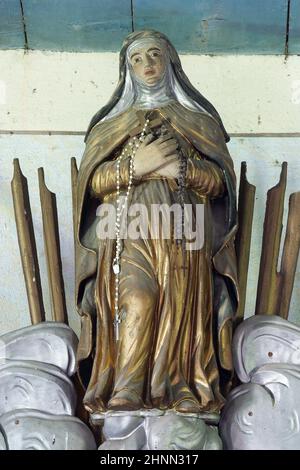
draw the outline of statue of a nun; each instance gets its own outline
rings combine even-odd
[[[101,413],[110,410],[170,409],[183,413],[217,412],[222,408],[232,377],[231,339],[232,321],[238,303],[236,263],[234,240],[236,229],[236,190],[233,163],[226,146],[229,139],[217,111],[191,84],[182,69],[178,54],[165,35],[151,30],[131,33],[125,40],[120,53],[120,77],[117,87],[110,100],[93,118],[86,134],[86,148],[78,174],[76,252],[76,298],[82,326],[78,354],[79,375],[85,388],[84,406],[91,413]],[[102,208],[106,209],[106,221],[110,227],[109,235],[104,236],[99,228],[105,217]],[[137,224],[136,206],[143,215],[143,224]],[[189,236],[192,228],[200,240],[192,243]],[[179,218],[176,210],[168,215],[168,208],[181,209]],[[124,225],[128,232],[124,237]]]

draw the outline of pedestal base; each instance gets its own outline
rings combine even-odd
[[[91,415],[91,420],[94,425],[103,425],[103,434],[104,442],[100,445],[99,450],[201,450],[222,450],[222,443],[218,433],[217,425],[219,420],[219,415],[215,413],[187,414],[179,413],[172,410],[163,411],[156,409],[151,410],[123,411],[116,412],[110,411]]]

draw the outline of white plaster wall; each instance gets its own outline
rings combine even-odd
[[[16,234],[10,186],[13,171],[12,160],[18,156],[24,174],[28,178],[46,311],[50,319],[50,307],[42,233],[42,225],[37,178],[37,167],[44,166],[47,185],[57,196],[60,225],[61,247],[68,309],[71,326],[79,333],[79,323],[74,304],[74,282],[73,237],[70,178],[70,158],[75,156],[80,160],[84,147],[82,135],[69,135],[74,131],[83,132],[92,116],[107,100],[114,88],[117,75],[117,54],[63,54],[34,52],[25,55],[20,51],[0,52],[0,282],[0,334],[29,324],[30,320]],[[252,314],[254,310],[266,194],[267,190],[278,182],[281,161],[289,161],[287,197],[291,192],[299,190],[300,162],[299,156],[300,138],[292,134],[299,133],[300,113],[300,97],[298,91],[300,76],[300,57],[290,57],[286,64],[281,57],[233,57],[183,56],[182,60],[185,71],[199,90],[214,103],[224,120],[226,127],[231,134],[253,134],[270,133],[270,137],[233,137],[229,145],[239,178],[240,161],[248,161],[248,180],[257,186],[247,301],[247,315]],[[291,319],[300,322],[300,273],[298,267],[291,309]],[[45,131],[66,132],[66,135],[38,135]],[[7,130],[20,132],[14,135],[4,134]],[[285,133],[290,137],[277,137],[278,133]]]
[[[11,190],[11,180],[13,176],[13,158],[19,158],[22,171],[27,178],[30,194],[30,199],[36,239],[45,307],[47,318],[51,320],[51,311],[43,236],[42,217],[40,205],[37,170],[41,165],[45,170],[45,178],[48,188],[56,194],[58,210],[62,260],[68,313],[71,325],[77,332],[79,328],[78,316],[75,311],[74,298],[74,261],[71,186],[70,175],[70,158],[77,155],[81,155],[84,147],[82,137],[76,136],[58,136],[0,135],[0,223],[0,275],[2,280],[0,286],[0,333],[18,328],[30,324],[30,318],[18,244]]]
[[[66,131],[85,131],[92,115],[107,101],[114,89],[118,76],[118,53],[57,53],[45,52],[1,51],[0,56],[0,129],[27,131],[39,130]],[[292,55],[286,62],[283,56],[201,56],[182,55],[182,66],[193,84],[216,106],[222,117],[229,133],[280,133],[299,132],[300,112],[300,58]]]

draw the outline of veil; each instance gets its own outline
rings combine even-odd
[[[126,55],[125,76],[125,85],[121,97],[114,107],[100,120],[103,121],[112,118],[127,110],[130,106],[135,105],[140,108],[149,109],[164,105],[175,99],[183,106],[190,110],[203,112],[209,114],[202,106],[195,101],[184,91],[176,77],[171,63],[167,47],[164,48],[166,52],[165,57],[167,62],[165,72],[160,81],[154,86],[147,86],[135,77],[132,67],[129,61],[129,57],[128,50]],[[132,45],[139,44],[141,40],[137,40]]]
[[[123,112],[131,106],[135,105],[140,92],[146,92],[142,85],[134,76],[131,69],[131,65],[128,59],[128,49],[132,47],[137,41],[145,39],[152,39],[162,45],[166,52],[167,65],[165,74],[161,82],[156,86],[164,91],[156,101],[148,99],[148,106],[155,107],[172,100],[176,100],[189,110],[201,112],[209,115],[217,121],[223,132],[226,143],[230,140],[218,113],[212,104],[202,95],[198,91],[191,83],[183,71],[179,57],[174,47],[165,35],[160,32],[149,30],[131,33],[125,39],[120,54],[120,71],[118,84],[112,96],[107,104],[97,112],[90,122],[85,138],[86,141],[91,130],[98,122],[110,119]],[[155,91],[154,87],[148,87],[149,97]]]

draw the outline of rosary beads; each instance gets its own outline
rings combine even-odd
[[[179,169],[178,184],[178,188],[177,193],[179,202],[181,209],[180,216],[181,214],[181,219],[177,228],[177,235],[176,240],[177,248],[180,244],[185,251],[184,223],[185,221],[185,191],[186,181],[187,161],[186,157],[181,150],[179,153],[179,160],[180,164]]]
[[[122,151],[121,155],[117,159],[117,169],[116,173],[117,183],[116,185],[117,189],[117,196],[116,203],[117,201],[115,228],[116,244],[115,256],[113,262],[113,271],[115,275],[115,293],[114,298],[115,314],[114,318],[115,338],[117,342],[119,339],[119,328],[121,321],[121,317],[119,309],[119,293],[120,269],[121,271],[120,262],[120,258],[122,249],[121,246],[121,218],[123,211],[126,207],[132,185],[134,173],[134,160],[135,154],[140,145],[144,140],[146,131],[149,123],[149,119],[146,119],[143,129],[139,138],[134,137]],[[127,189],[124,197],[124,201],[121,201],[120,190],[120,164],[122,159],[128,154],[130,155],[129,164],[129,177]]]

